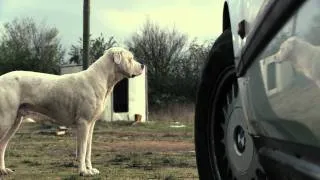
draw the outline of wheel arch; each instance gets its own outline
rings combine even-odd
[[[223,31],[224,31],[229,28],[231,28],[231,25],[230,16],[228,3],[226,1],[224,2],[223,11]]]
[[[231,23],[230,13],[229,6],[227,1],[225,1],[223,7],[223,17],[222,28],[223,32],[227,30],[228,29],[230,29],[231,33],[231,35],[232,39],[233,39],[233,32],[232,28],[234,28]],[[234,42],[235,44],[234,40],[232,40],[232,45],[233,48],[229,50],[233,55],[233,56],[235,55]],[[234,57],[234,62],[235,62],[235,58]],[[236,63],[235,64],[236,66]]]

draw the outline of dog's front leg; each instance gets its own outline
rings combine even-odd
[[[98,174],[100,173],[98,169],[92,167],[91,158],[91,152],[92,140],[93,134],[95,123],[95,121],[94,121],[90,123],[88,139],[87,144],[86,161],[86,165],[88,170],[93,174]]]
[[[93,175],[89,170],[88,171],[85,164],[85,160],[87,145],[89,130],[89,124],[86,120],[80,119],[78,124],[77,125],[77,146],[78,155],[77,153],[79,165],[79,172],[81,176],[88,176]]]

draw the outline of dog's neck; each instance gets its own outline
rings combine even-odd
[[[116,71],[114,62],[108,57],[108,54],[105,54],[102,56],[89,67],[85,72],[89,78],[90,83],[92,84],[93,88],[98,89],[96,88],[101,89],[101,93],[105,94],[110,92],[113,89],[114,85],[124,78],[124,75],[117,73]]]
[[[294,62],[292,62],[296,64],[298,63],[299,65],[299,61],[303,61],[302,62],[309,60],[309,62],[312,58],[316,57],[316,53],[315,46],[307,42],[300,39],[296,39],[298,40],[294,43],[295,47],[292,51],[297,52],[295,53],[290,53],[294,55],[292,58]],[[305,54],[308,54],[308,59],[306,59]],[[304,51],[304,53],[299,52],[301,51]]]

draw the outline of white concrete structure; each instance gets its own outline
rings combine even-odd
[[[127,94],[128,100],[128,111],[124,112],[116,112],[116,110],[114,106],[116,105],[116,100],[114,94],[118,90],[116,86],[111,96],[108,97],[106,103],[106,108],[103,114],[102,119],[108,121],[112,121],[127,120],[131,121],[135,120],[135,114],[138,114],[142,116],[141,121],[144,122],[147,120],[148,113],[147,112],[147,89],[146,84],[147,86],[146,78],[145,69],[144,71],[141,75],[134,78],[132,78],[128,79],[128,84],[127,88],[128,88]]]
[[[105,110],[102,115],[101,119],[105,121],[118,121],[122,120],[133,121],[135,120],[135,115],[137,114],[141,115],[141,122],[144,122],[148,120],[148,109],[147,86],[147,82],[146,67],[141,75],[134,78],[127,79],[127,86],[120,88],[121,90],[127,89],[123,92],[118,92],[119,88],[118,87],[119,83],[115,86],[114,91],[111,95],[107,97],[106,106]],[[82,65],[69,65],[67,66],[61,66],[60,70],[61,74],[65,74],[78,72],[82,70]],[[123,97],[121,93],[127,93],[127,95],[124,94],[124,97],[127,97],[125,101],[127,107],[124,111],[118,112],[119,108],[115,108],[115,104],[116,106],[118,101],[115,97],[114,93],[119,93],[118,96]],[[122,84],[126,84],[124,83],[122,82]]]
[[[285,61],[280,63],[276,62],[275,56],[270,56],[262,60],[260,60],[260,67],[264,84],[265,90],[267,95],[270,96],[272,95],[280,92],[285,88],[292,83],[294,77],[294,73],[293,68],[290,62],[291,61]]]

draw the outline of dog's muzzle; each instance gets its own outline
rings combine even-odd
[[[144,69],[144,65],[142,64],[140,66],[142,71]],[[133,75],[135,74],[131,75],[131,78],[136,77],[138,75]]]

